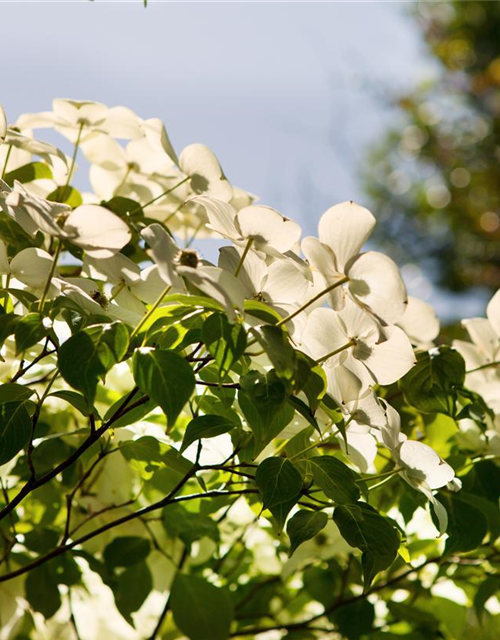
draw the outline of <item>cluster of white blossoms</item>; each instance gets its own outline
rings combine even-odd
[[[433,500],[433,490],[453,484],[454,470],[425,444],[402,434],[396,410],[377,396],[377,387],[396,383],[416,364],[415,348],[428,349],[440,330],[433,310],[425,303],[409,297],[396,264],[383,253],[362,250],[377,221],[368,210],[350,201],[330,208],[320,219],[318,237],[301,238],[300,226],[268,206],[255,205],[253,195],[230,184],[214,154],[202,144],[189,145],[177,156],[159,119],[143,119],[124,107],[109,108],[100,103],[54,100],[52,112],[20,116],[15,126],[8,126],[0,108],[0,209],[31,237],[39,237],[38,246],[25,248],[14,256],[0,240],[0,270],[12,287],[32,291],[40,300],[40,312],[47,301],[63,296],[87,312],[126,322],[136,332],[150,305],[169,304],[162,299],[168,294],[202,293],[222,305],[230,320],[256,325],[256,317],[245,312],[245,300],[262,301],[282,318],[276,323],[287,328],[292,344],[320,364],[326,376],[328,392],[345,413],[346,434],[345,441],[327,415],[318,410],[316,417],[324,429],[321,439],[337,437],[354,464],[362,471],[371,473],[379,445],[391,451],[398,471],[407,482]],[[455,344],[470,366],[480,370],[470,375],[470,386],[484,394],[485,383],[495,396],[500,384],[496,368],[479,368],[498,359],[500,347],[500,298],[490,303],[487,320],[466,323],[475,345]],[[74,172],[78,148],[90,164],[89,178],[92,189],[77,207],[54,201],[53,192],[68,189]],[[227,239],[231,244],[222,248],[217,266],[204,261],[189,246],[195,237],[209,236]],[[33,138],[32,129],[52,127],[76,146],[72,159],[53,146]],[[114,198],[126,198],[138,202],[147,222],[141,226],[134,220],[134,209],[121,217],[102,204]],[[138,232],[152,262],[138,264],[121,251]],[[41,156],[48,168],[29,181],[7,180],[33,159]],[[76,266],[72,276],[60,275],[60,264]],[[254,367],[269,367],[269,362],[255,357]],[[78,250],[59,261],[71,243]]]
[[[500,291],[497,291],[488,304],[486,311],[486,318],[474,318],[462,320],[462,325],[468,333],[470,341],[460,340],[454,340],[453,347],[463,356],[466,367],[466,387],[480,395],[493,414],[493,418],[486,416],[487,427],[483,435],[478,427],[472,420],[468,419],[461,421],[461,428],[465,433],[468,439],[468,444],[477,450],[493,456],[500,455]]]

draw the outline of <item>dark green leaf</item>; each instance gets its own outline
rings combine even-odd
[[[264,509],[269,509],[275,506],[289,501],[299,496],[303,485],[302,477],[300,473],[287,458],[281,457],[271,457],[264,460],[258,467],[256,473],[255,480],[261,495]]]
[[[188,546],[203,537],[207,537],[215,541],[219,541],[219,530],[216,522],[208,516],[188,511],[180,504],[172,504],[165,506],[162,512],[162,521],[167,534],[172,538],[178,537]]]
[[[153,400],[149,400],[138,406],[126,411],[119,417],[113,420],[112,424],[113,428],[118,428],[127,426],[135,423],[141,420],[154,410],[157,405]],[[124,404],[125,399],[131,394],[127,392],[110,406],[104,416],[104,421],[110,420],[119,410]],[[129,403],[133,404],[133,403],[138,397]]]
[[[213,585],[201,578],[189,575],[184,575],[179,573],[176,577],[172,586],[170,602],[174,620],[180,631],[192,640],[226,640],[229,636],[231,623],[234,613],[232,599],[226,591]]]
[[[49,397],[56,397],[61,399],[72,405],[76,409],[84,416],[88,417],[92,412],[95,416],[99,416],[97,411],[94,406],[91,411],[89,404],[84,396],[76,392],[69,390],[61,390],[49,394]]]
[[[259,301],[255,300],[245,300],[244,305],[244,311],[250,315],[270,324],[273,325],[280,321],[282,319],[280,315],[273,309],[267,305]]]
[[[296,353],[290,342],[290,339],[286,331],[281,327],[270,325],[263,325],[252,329],[252,333],[265,351],[275,369],[277,376],[290,381],[295,377],[296,361]]]
[[[287,532],[291,542],[290,555],[292,555],[299,545],[308,540],[316,536],[326,525],[328,521],[328,517],[326,513],[319,511],[300,510],[288,521],[287,528]]]
[[[369,634],[373,626],[375,615],[374,605],[366,599],[361,599],[346,605],[342,606],[336,610],[332,618],[336,625],[338,631],[343,638],[350,640],[357,640],[362,636]]]
[[[4,464],[13,458],[29,441],[31,435],[32,423],[25,402],[7,402],[0,405],[0,465]]]
[[[446,542],[445,549],[445,554],[450,554],[458,552],[472,551],[479,547],[488,531],[488,522],[486,516],[477,508],[471,504],[463,501],[457,496],[450,494],[442,497],[444,505],[448,513],[449,522],[447,532],[449,537]]]
[[[151,574],[145,562],[139,562],[127,568],[116,577],[111,583],[116,605],[119,611],[126,620],[133,625],[131,614],[140,608],[150,593],[153,586]]]
[[[461,355],[451,347],[443,346],[420,356],[418,362],[401,381],[400,385],[408,402],[414,407],[424,413],[443,413],[454,418],[456,401],[458,390],[463,384],[465,379],[465,363]]]
[[[40,612],[47,619],[52,617],[58,610],[62,603],[57,583],[54,581],[52,573],[47,565],[43,565],[29,572],[25,584],[25,590],[26,598],[34,610]]]
[[[18,384],[14,383],[8,383],[0,386],[0,404],[11,402],[27,400],[35,391],[23,385]]]
[[[315,483],[325,494],[329,498],[338,504],[343,504],[356,503],[360,496],[359,488],[356,482],[356,474],[343,463],[335,457],[326,455],[327,456],[315,456],[308,459],[308,467],[312,473]]]
[[[48,335],[51,329],[50,325],[45,327],[44,322],[44,316],[35,312],[31,312],[19,319],[15,326],[15,331],[14,331],[16,346],[16,356],[37,343]]]
[[[496,594],[500,589],[500,576],[489,576],[479,586],[474,597],[474,606],[478,619],[481,620],[484,612],[484,606],[490,597]]]
[[[134,536],[125,536],[115,538],[108,544],[104,550],[104,560],[106,565],[111,569],[118,567],[127,567],[143,560],[148,556],[151,548],[150,542],[145,538]]]
[[[189,445],[198,440],[204,438],[212,438],[228,432],[235,426],[232,422],[225,418],[218,415],[205,415],[194,418],[188,425],[184,437],[180,451],[182,453]]]
[[[389,567],[396,557],[400,541],[398,532],[388,519],[383,517],[370,505],[362,503],[348,505],[341,505],[335,508],[333,518],[339,529],[342,536],[351,546],[361,549],[363,553],[362,558],[365,591],[368,587],[377,573]]]
[[[255,458],[284,428],[293,418],[294,412],[293,408],[287,404],[288,393],[284,382],[278,378],[275,372],[272,370],[266,374],[255,371],[251,371],[240,379],[241,388],[238,395],[240,407],[254,435],[254,446],[253,457]]]
[[[214,358],[219,368],[221,378],[224,378],[231,369],[233,364],[242,356],[245,350],[247,342],[246,332],[244,328],[241,324],[231,324],[223,313],[214,313],[207,318],[202,326],[201,337],[208,351]]]
[[[166,413],[168,425],[172,426],[195,389],[195,377],[192,369],[188,362],[178,354],[172,351],[142,348],[135,352],[133,368],[135,380],[140,389],[150,397]]]
[[[124,357],[128,347],[128,331],[122,323],[116,322],[115,323],[94,325],[76,333],[61,345],[58,355],[59,368],[62,376],[72,387],[82,392],[90,403],[94,402],[95,395],[99,378],[103,377],[110,369]]]

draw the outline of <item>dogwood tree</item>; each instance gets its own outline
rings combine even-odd
[[[464,320],[464,334],[451,345],[436,346],[440,325],[429,304],[409,297],[397,266],[388,256],[364,247],[377,221],[370,211],[351,201],[333,206],[320,217],[318,236],[301,239],[301,226],[231,183],[213,152],[201,144],[190,145],[177,154],[160,119],[143,119],[127,108],[70,100],[55,100],[50,112],[23,115],[12,126],[0,107],[0,346],[0,621],[0,639],[86,638],[223,640],[227,638],[295,638],[496,637],[500,631],[497,569],[500,558],[500,470],[495,462],[500,452],[500,293],[488,304],[487,319]],[[38,129],[52,128],[73,144],[72,156],[38,139]],[[218,264],[209,263],[196,249],[207,236],[221,240]],[[74,178],[86,168],[92,192],[78,190]]]

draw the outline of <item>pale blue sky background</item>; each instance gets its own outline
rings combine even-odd
[[[59,2],[0,2],[0,23],[4,25],[0,42],[0,58],[2,62],[0,98],[12,122],[21,112],[48,110],[53,97],[97,100],[112,105],[124,104],[144,117],[161,117],[176,148],[199,141],[213,148],[232,182],[259,195],[261,200],[300,222],[306,234],[315,233],[318,218],[328,206],[347,199],[364,200],[358,177],[367,145],[381,136],[394,117],[385,104],[392,93],[408,87],[432,72],[432,64],[425,54],[419,32],[410,17],[411,4],[403,2],[265,3],[154,3],[145,11],[141,2]],[[482,313],[482,303],[473,298],[459,309],[464,315]],[[410,270],[406,277],[414,294],[425,294],[425,287]],[[446,316],[445,299],[431,295],[431,300]]]

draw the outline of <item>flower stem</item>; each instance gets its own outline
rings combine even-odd
[[[473,373],[487,368],[500,365],[500,361],[492,361],[494,362],[487,363],[485,364],[470,370],[467,370],[466,373],[467,374]]]
[[[169,292],[171,288],[171,285],[168,285],[162,292],[158,298],[152,306],[132,332],[130,336],[130,343],[154,312],[162,302],[165,297]]]
[[[246,244],[245,248],[234,273],[234,277],[238,277],[247,255],[254,241],[254,238],[249,238]]]
[[[85,124],[81,121],[74,147],[73,152],[71,163],[66,182],[63,188],[62,197],[63,201],[65,199],[72,176],[74,171],[76,160],[77,155],[80,144],[82,133]]]
[[[281,326],[286,323],[290,321],[306,309],[312,304],[331,291],[336,288],[348,282],[349,279],[346,275],[345,277],[337,281],[310,299],[302,305],[291,314],[280,320],[275,326]]]
[[[39,311],[41,314],[51,283],[51,281],[56,269],[58,260],[62,249],[62,244],[61,240],[57,237],[56,243],[56,247],[51,266],[49,274],[47,278],[42,296],[39,303]]]
[[[129,213],[130,216],[149,206],[158,200],[172,192],[191,178],[186,177],[174,186],[144,204],[145,205],[140,205],[134,209]]]
[[[332,357],[356,344],[356,340],[352,339],[350,341],[338,348],[316,360],[316,364],[319,364],[327,360]]]
[[[3,180],[7,172],[7,166],[12,149],[12,145],[9,145],[6,155],[2,171],[1,177]]]
[[[120,292],[124,289],[126,285],[125,281],[121,281],[116,287],[114,291],[109,299],[109,303],[116,299]]]

